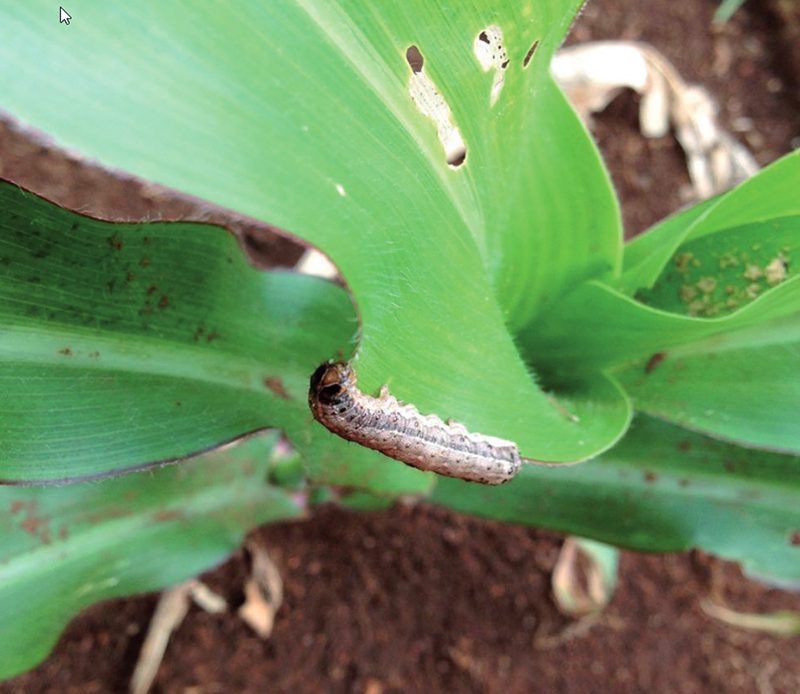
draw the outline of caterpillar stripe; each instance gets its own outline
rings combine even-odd
[[[363,394],[356,386],[356,373],[347,363],[324,363],[313,374],[310,381],[309,404],[314,417],[325,427],[341,437],[378,451],[389,457],[419,469],[470,481],[493,485],[505,483],[516,475],[522,463],[518,449],[514,442],[470,432],[461,424],[445,422],[435,415],[421,415],[413,405],[401,403],[383,387],[378,398]]]

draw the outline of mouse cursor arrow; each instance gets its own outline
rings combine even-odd
[[[62,6],[59,9],[60,24],[61,23],[68,25],[70,24],[71,16]]]

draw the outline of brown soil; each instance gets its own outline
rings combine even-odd
[[[800,23],[792,28],[779,13],[783,0],[749,0],[729,23],[716,28],[711,22],[717,2],[706,0],[651,0],[644,5],[634,0],[590,0],[574,27],[567,43],[617,39],[642,41],[653,45],[672,62],[686,81],[706,87],[718,101],[721,124],[749,147],[762,167],[800,144],[800,44],[791,39],[800,33]],[[626,236],[632,236],[686,204],[685,190],[690,185],[683,154],[672,136],[645,141],[638,133],[638,100],[632,92],[621,96],[597,118],[593,129],[621,199]]]
[[[560,615],[552,601],[549,580],[561,541],[556,534],[465,518],[420,504],[372,515],[322,508],[310,521],[270,526],[253,533],[279,565],[287,593],[270,640],[261,641],[231,613],[213,616],[194,608],[171,641],[154,691],[206,694],[217,692],[570,692],[792,693],[800,691],[799,641],[743,631],[709,619],[699,606],[705,596],[744,612],[800,608],[800,596],[769,590],[742,577],[737,567],[696,553],[652,556],[624,552],[618,589],[609,608],[597,620],[573,622]],[[780,24],[784,2],[747,2],[731,23],[720,29],[710,27],[714,1],[650,0],[645,7],[635,0],[593,0],[574,28],[572,40],[623,38],[649,41],[673,60],[686,79],[706,85],[720,102],[723,124],[741,136],[763,165],[789,150],[800,129],[796,82],[798,55],[789,38],[798,28]],[[100,216],[133,219],[179,218],[222,219],[219,212],[136,181],[114,179],[67,156],[39,146],[0,123],[0,174],[66,205]],[[43,692],[124,692],[157,597],[145,596],[95,606],[72,622],[49,660],[33,671],[0,686],[0,694]],[[682,154],[670,137],[645,142],[638,134],[635,96],[623,95],[596,122],[596,132],[622,198],[627,231],[638,231],[682,205],[681,189],[689,183]],[[204,579],[235,603],[241,600],[245,561],[239,554]],[[290,265],[299,251],[257,227],[238,227],[244,237],[257,238],[268,256]]]
[[[281,569],[286,595],[270,640],[262,641],[232,614],[210,615],[194,607],[171,641],[157,680],[156,692],[211,694],[218,692],[355,692],[373,694],[396,692],[566,692],[572,694],[621,693],[800,692],[797,641],[739,631],[707,618],[699,606],[699,599],[708,596],[731,607],[749,610],[800,609],[800,597],[769,590],[742,578],[736,566],[696,554],[646,555],[625,552],[620,569],[620,584],[610,607],[596,621],[572,622],[558,613],[551,599],[550,576],[561,542],[555,534],[462,517],[421,505],[373,514],[355,514],[328,507],[309,521],[265,527],[253,534]],[[123,692],[156,600],[150,596],[97,605],[72,623],[51,659],[32,673],[0,687],[3,694]],[[234,602],[240,601],[246,562],[239,555],[204,579]]]

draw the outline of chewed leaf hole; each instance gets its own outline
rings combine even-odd
[[[531,45],[525,56],[523,60],[523,68],[527,68],[535,53],[537,49],[539,44],[539,40],[535,40]]]
[[[406,50],[406,60],[414,73],[420,73],[424,65],[424,59],[417,46],[413,45]]]
[[[494,105],[498,99],[504,85],[505,71],[509,63],[508,55],[503,43],[501,30],[496,26],[492,25],[480,32],[475,40],[473,45],[474,53],[483,71],[486,72],[491,70],[495,71],[494,77],[490,92],[490,106]]]
[[[416,45],[411,45],[406,51],[405,58],[411,70],[408,86],[412,100],[421,114],[433,121],[436,128],[438,137],[443,147],[447,164],[453,168],[458,168],[463,164],[466,158],[466,147],[459,129],[452,121],[452,114],[448,104],[433,82],[424,70],[424,58]]]

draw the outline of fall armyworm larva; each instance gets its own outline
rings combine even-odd
[[[518,473],[521,461],[517,446],[512,442],[467,431],[462,424],[444,422],[435,415],[421,415],[413,405],[400,403],[384,386],[377,398],[362,393],[356,386],[356,374],[347,363],[324,363],[313,374],[310,381],[309,404],[315,418],[328,429],[343,438],[356,442],[416,468],[455,478],[492,485],[501,484],[510,480]]]

